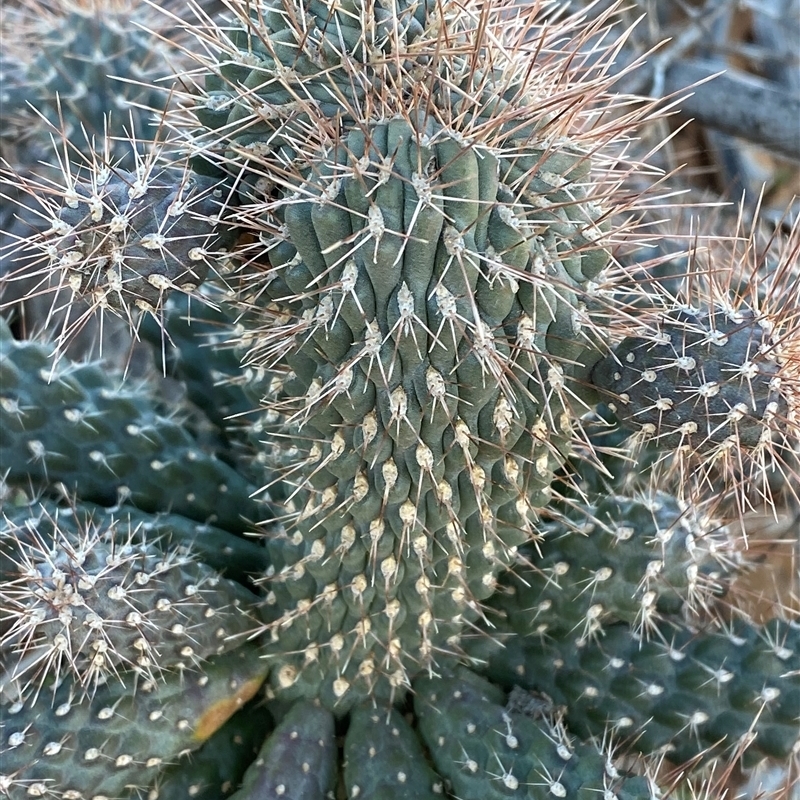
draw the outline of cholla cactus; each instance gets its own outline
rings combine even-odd
[[[264,794],[322,800],[330,791],[352,800],[373,793],[399,800],[447,793],[462,800],[491,797],[656,798],[654,757],[701,760],[750,753],[759,758],[796,756],[798,639],[793,624],[724,626],[717,604],[739,563],[727,528],[708,517],[697,480],[688,506],[657,467],[646,493],[594,448],[586,423],[601,393],[621,397],[609,365],[639,363],[625,334],[636,333],[652,358],[684,344],[701,353],[717,384],[744,373],[753,331],[725,327],[719,351],[688,335],[653,333],[652,319],[679,320],[685,312],[664,286],[641,287],[612,261],[612,245],[629,234],[619,215],[637,204],[616,190],[627,169],[624,140],[631,126],[650,112],[615,109],[606,70],[617,45],[602,46],[609,17],[553,19],[546,7],[518,8],[510,3],[268,2],[235,1],[223,26],[201,15],[194,31],[205,54],[182,80],[181,110],[170,117],[189,154],[176,168],[123,170],[98,166],[102,180],[71,181],[43,203],[52,231],[38,240],[48,264],[73,291],[132,320],[149,313],[163,332],[163,355],[217,435],[247,396],[254,407],[233,450],[227,437],[209,439],[229,464],[208,452],[202,440],[164,417],[145,383],[129,396],[91,364],[54,368],[38,344],[1,340],[10,381],[0,405],[12,427],[4,460],[10,523],[9,599],[31,598],[30,580],[46,582],[64,535],[30,546],[30,493],[59,508],[66,489],[77,514],[87,500],[125,503],[154,530],[172,525],[179,541],[186,516],[197,520],[195,552],[211,561],[221,533],[261,536],[233,557],[236,575],[261,595],[241,602],[261,623],[237,617],[223,637],[232,652],[177,665],[177,670],[210,670],[229,656],[259,654],[270,713],[258,756],[219,792],[244,800]],[[150,748],[132,743],[78,786],[71,761],[49,768],[50,735],[65,737],[44,690],[0,746],[17,757],[29,731],[46,731],[0,778],[13,800],[29,790],[122,793],[115,769],[139,753],[149,770]],[[779,399],[767,427],[796,444],[796,316],[790,301],[780,308],[782,329],[765,391]],[[151,666],[123,656],[112,665],[131,690],[103,686],[79,703],[85,716],[106,690],[128,709]],[[225,351],[204,363],[188,332],[196,303],[218,305],[210,346]],[[150,797],[165,799],[186,784],[179,763],[152,778]],[[584,458],[582,483],[552,482],[572,450]],[[70,620],[119,620],[119,609],[104,598]],[[690,451],[703,466],[718,462],[715,431]],[[713,319],[728,290],[710,283],[701,319]],[[636,385],[625,392],[633,420],[653,399]],[[71,569],[79,585],[105,569],[88,557]],[[621,747],[646,756],[637,775],[616,759]],[[732,450],[758,449],[766,437],[745,428]],[[771,285],[787,285],[793,244],[781,257]],[[71,692],[86,676],[78,657],[62,677]],[[164,646],[163,684],[169,691],[177,674]],[[1,652],[8,675],[25,666],[8,647]],[[219,775],[219,754],[203,750],[204,770]],[[136,558],[157,558],[138,537],[129,544]],[[121,654],[139,632],[124,630],[113,639]],[[773,398],[751,401],[763,424]],[[752,290],[752,309],[778,308]],[[659,391],[679,393],[655,367]],[[513,684],[541,693],[523,703]],[[343,765],[338,763],[337,733],[345,732]],[[156,144],[139,166],[158,164]],[[254,642],[236,646],[246,625]],[[85,470],[86,453],[104,469]],[[101,727],[89,723],[93,750]],[[183,203],[191,182],[197,202]],[[7,638],[17,648],[15,621]]]

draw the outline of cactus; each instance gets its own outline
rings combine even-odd
[[[6,707],[0,723],[0,755],[2,759],[0,785],[11,800],[57,792],[65,796],[120,796],[128,786],[145,788],[163,766],[187,749],[197,748],[256,693],[266,673],[256,647],[246,646],[207,662],[201,669],[175,672],[165,681],[139,680],[136,686],[112,683],[90,701],[79,702],[80,692],[69,680],[56,689]]]
[[[131,138],[151,139],[148,129],[149,118],[165,108],[168,88],[163,82],[171,73],[169,62],[178,59],[177,43],[157,39],[141,27],[166,30],[165,19],[146,6],[122,0],[109,3],[96,0],[44,0],[28,7],[4,7],[1,32],[4,43],[3,76],[4,111],[0,139],[18,145],[21,141],[30,153],[26,166],[33,167],[43,151],[48,149],[50,132],[61,131],[65,140],[92,150],[113,144],[106,157],[115,162],[122,158],[132,167],[133,155],[123,140]]]
[[[412,797],[422,800],[434,800],[444,792],[441,780],[427,764],[419,740],[409,724],[396,710],[383,711],[366,704],[354,709],[351,715],[344,747],[345,779],[349,799],[379,797],[388,800],[401,800]]]
[[[548,800],[552,797],[590,798],[597,795],[629,800],[651,796],[646,779],[621,775],[612,765],[609,755],[590,745],[574,746],[563,727],[549,720],[538,720],[505,709],[505,693],[479,677],[463,670],[453,677],[419,679],[416,688],[415,706],[420,722],[420,732],[431,752],[437,767],[450,782],[457,797],[491,799],[512,796],[534,800]]]
[[[58,515],[48,516],[42,512],[30,514],[21,524],[0,526],[2,544],[13,543],[2,572],[3,584],[0,588],[0,646],[13,652],[20,660],[7,680],[17,685],[33,682],[32,670],[41,675],[41,681],[58,682],[65,672],[91,691],[111,674],[120,677],[123,670],[134,668],[155,679],[165,670],[194,664],[234,647],[234,637],[251,631],[255,621],[247,615],[257,598],[237,583],[222,578],[207,566],[175,551],[164,551],[145,540],[136,541],[134,531],[126,534],[122,525],[103,527],[93,524],[80,526],[77,532],[59,524]]]
[[[513,628],[524,637],[557,637],[598,638],[608,623],[624,621],[645,636],[664,615],[679,615],[686,607],[695,613],[711,604],[714,596],[722,593],[738,558],[720,524],[677,502],[672,496],[657,492],[636,499],[610,494],[591,506],[576,506],[567,518],[549,523],[542,528],[543,541],[536,544],[536,553],[524,551],[523,558],[529,566],[509,570],[491,604],[506,613]]]
[[[148,514],[128,505],[120,505],[107,508],[83,501],[68,504],[41,498],[33,504],[9,505],[3,507],[4,528],[9,531],[5,540],[0,546],[0,553],[14,547],[22,538],[30,520],[44,521],[50,529],[56,519],[59,529],[75,535],[92,527],[115,532],[109,538],[114,540],[118,534],[126,539],[146,542],[166,551],[198,556],[204,564],[245,586],[252,577],[264,575],[269,565],[266,548],[222,529],[169,513]]]
[[[0,158],[28,180],[45,187],[80,154],[86,164],[102,162],[131,171],[142,164],[142,157],[168,103],[169,85],[164,81],[181,62],[180,42],[166,18],[147,6],[127,0],[40,0],[23,4],[5,4],[0,19],[0,36],[4,43],[0,74],[2,78],[3,113],[0,125]],[[22,300],[27,293],[46,288],[49,270],[38,269],[36,249],[24,243],[34,230],[44,231],[49,223],[34,200],[11,177],[3,177],[0,204],[4,221],[0,243],[0,274],[10,273],[14,280],[3,293]],[[149,33],[147,29],[166,34],[160,38]]]
[[[301,66],[310,49],[278,79],[270,42],[299,40],[288,3],[256,21],[243,19],[244,34],[232,37],[240,63],[223,63],[210,85],[225,81],[232,95],[240,84],[257,90],[220,107],[227,117],[214,132],[220,167],[243,174],[240,202],[260,210],[272,183],[276,211],[262,210],[258,224],[277,231],[269,250],[269,279],[246,286],[259,300],[242,304],[249,363],[262,370],[257,390],[272,419],[272,469],[285,474],[287,511],[295,514],[291,544],[273,546],[276,571],[269,588],[278,614],[270,625],[275,641],[272,689],[299,697],[322,697],[342,713],[365,697],[398,698],[415,675],[457,654],[460,632],[479,617],[478,605],[494,591],[498,573],[512,563],[518,546],[532,537],[536,509],[549,501],[549,484],[573,437],[578,415],[589,407],[585,376],[600,354],[592,330],[581,331],[583,288],[609,260],[601,241],[606,210],[592,199],[602,179],[593,175],[590,155],[579,140],[558,148],[546,145],[558,126],[523,102],[528,89],[499,50],[497,73],[480,79],[459,55],[437,55],[438,36],[428,16],[407,46],[403,34],[385,42],[419,66],[429,59],[430,88],[401,69],[395,80],[426,92],[398,108],[391,96],[380,97],[376,116],[290,155],[292,123],[281,98],[296,76],[308,97],[302,114],[330,116],[337,101],[343,121],[355,115],[359,89],[319,101],[324,82],[340,75],[341,64],[322,78]],[[247,125],[245,146],[234,128],[252,117],[256,99],[274,109],[274,119]],[[452,21],[468,40],[473,35],[467,16]],[[491,87],[505,83],[502,99],[489,110]],[[455,80],[461,88],[457,97],[446,91]]]
[[[297,703],[265,741],[256,759],[244,775],[241,788],[232,796],[232,800],[255,800],[262,797],[296,797],[311,800],[324,800],[328,791],[334,784],[336,757],[333,716],[327,711],[310,703]]]
[[[159,413],[158,404],[150,392],[132,390],[122,384],[121,375],[115,380],[98,364],[78,364],[59,370],[52,362],[45,344],[14,341],[5,323],[0,322],[0,380],[3,392],[0,407],[0,467],[7,481],[63,482],[71,492],[77,489],[82,499],[112,505],[119,499],[133,502],[145,510],[170,510],[201,521],[214,521],[236,531],[244,529],[244,517],[254,521],[261,515],[257,504],[248,499],[253,489],[233,468],[201,450],[177,421]]]
[[[230,1],[224,25],[198,10],[196,69],[184,72],[169,123],[186,150],[155,140],[131,167],[94,162],[40,201],[53,230],[25,242],[42,250],[43,275],[143,331],[193,405],[193,421],[159,400],[153,377],[141,382],[60,356],[74,329],[63,327],[54,353],[1,327],[0,490],[5,516],[0,556],[3,597],[12,610],[0,646],[3,675],[25,674],[25,646],[43,668],[17,704],[8,681],[10,764],[0,775],[0,790],[163,796],[342,798],[490,797],[655,799],[659,758],[685,762],[797,757],[796,625],[726,623],[721,597],[740,566],[723,506],[732,499],[726,464],[785,467],[798,444],[796,300],[774,298],[790,284],[796,227],[772,275],[736,289],[707,276],[700,295],[638,278],[613,262],[611,245],[630,236],[620,216],[638,203],[617,190],[622,139],[648,107],[601,124],[615,104],[606,71],[617,50],[600,46],[611,17],[552,19],[542,10],[501,3]],[[232,719],[249,728],[234,756],[226,733],[197,752],[196,770],[179,755],[200,741],[156,742],[169,762],[132,776],[116,770],[151,758],[136,715],[149,698],[210,669],[221,692],[237,658],[256,658],[268,713]],[[208,577],[211,618],[196,619],[197,642],[176,647],[147,585],[135,613],[153,622],[154,667],[127,655],[141,631],[119,627],[118,589],[62,616],[34,588],[130,581],[127,562],[169,566],[171,597]],[[71,720],[57,721],[61,693],[75,696],[86,742],[122,743],[78,785],[74,746],[58,764],[26,747],[78,737]],[[93,645],[90,621],[106,626],[117,658],[89,693],[84,655],[60,663],[39,654],[58,627],[76,654]],[[649,447],[638,470],[621,429],[592,432],[602,397]],[[107,735],[93,715],[99,701],[134,718],[128,738]],[[220,636],[215,617],[236,607]],[[658,401],[676,416],[648,416]],[[43,640],[23,641],[36,620]],[[206,425],[212,434],[212,454],[199,438]]]
[[[796,483],[796,454],[800,448],[800,427],[798,415],[797,352],[798,332],[796,259],[800,228],[796,221],[789,233],[761,251],[753,234],[734,244],[728,257],[733,266],[723,269],[713,265],[692,264],[682,289],[655,298],[654,307],[642,317],[639,333],[622,339],[611,353],[594,366],[590,378],[626,429],[635,431],[638,443],[661,452],[664,463],[658,480],[671,482],[680,491],[692,491],[697,484],[712,483],[723,494],[736,494],[741,510],[773,495],[772,475]]]
[[[648,642],[634,635],[626,625],[611,626],[600,641],[557,639],[547,642],[510,636],[505,647],[497,649],[488,660],[487,675],[504,686],[519,686],[545,693],[555,703],[564,708],[569,729],[582,736],[602,736],[611,731],[645,754],[664,753],[677,764],[734,754],[750,764],[769,757],[785,761],[798,754],[800,703],[800,626],[775,620],[761,628],[740,620],[717,629],[662,626]]]
[[[147,800],[220,800],[231,795],[239,785],[247,768],[254,759],[265,736],[271,731],[271,719],[269,713],[257,704],[251,704],[236,713],[196,750],[184,756],[179,763],[165,769],[146,796]]]

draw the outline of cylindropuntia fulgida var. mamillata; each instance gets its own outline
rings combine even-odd
[[[601,377],[624,331],[645,331],[654,311],[674,313],[675,298],[654,288],[641,289],[642,306],[630,302],[633,281],[607,275],[611,244],[627,232],[615,219],[636,204],[618,198],[627,130],[650,112],[616,106],[605,70],[615,49],[597,46],[610,17],[551,19],[546,8],[493,4],[298,3],[287,0],[258,6],[231,1],[226,25],[201,17],[195,31],[207,54],[191,78],[204,76],[173,119],[188,145],[189,160],[175,172],[177,188],[189,173],[218,190],[216,209],[183,217],[171,241],[164,204],[147,170],[135,214],[126,204],[132,177],[110,168],[87,191],[65,188],[66,210],[49,207],[54,225],[42,242],[49,269],[88,270],[97,277],[91,289],[78,279],[64,284],[123,315],[150,310],[169,335],[168,293],[182,285],[152,263],[191,268],[183,236],[202,237],[205,259],[232,230],[223,265],[210,264],[205,280],[221,291],[227,341],[245,351],[238,381],[261,409],[252,423],[248,476],[259,474],[282,526],[265,537],[257,649],[269,669],[266,694],[278,724],[242,780],[237,799],[249,800],[267,787],[278,795],[321,800],[331,791],[352,800],[376,785],[392,799],[446,791],[463,800],[497,797],[656,798],[653,763],[632,777],[615,764],[610,738],[670,751],[680,759],[731,753],[750,737],[756,753],[787,757],[798,751],[791,726],[799,657],[793,625],[734,633],[737,660],[760,668],[711,704],[701,690],[710,668],[727,687],[719,660],[730,657],[707,613],[728,580],[723,566],[697,557],[713,538],[701,525],[683,527],[684,507],[670,495],[585,498],[605,529],[636,527],[627,550],[605,540],[594,560],[579,547],[580,523],[566,524],[562,544],[542,517],[570,519],[571,496],[558,497],[552,479],[576,441],[592,445],[582,421],[608,386]],[[583,694],[614,703],[628,672],[647,701],[689,681],[698,696],[687,723],[690,696],[671,717],[627,696],[629,725],[583,701],[573,665],[558,654],[577,648],[594,664],[605,660],[621,671]],[[529,628],[530,597],[497,590],[540,573],[560,544],[561,584],[577,615],[551,623],[551,642]],[[639,662],[638,648],[661,647],[675,633],[680,668],[650,693],[652,663]],[[791,311],[773,380],[790,404],[796,334]],[[92,266],[96,246],[121,231],[154,244]],[[552,695],[536,718],[505,702],[517,674],[523,687]],[[18,797],[41,774],[29,763],[1,779]],[[26,421],[16,384],[3,401],[20,410],[15,452],[23,452]],[[343,769],[337,769],[336,717],[349,719]],[[788,414],[774,418],[789,442],[797,442],[797,421]],[[390,710],[410,688],[415,705],[408,720]],[[214,522],[237,533],[259,529],[246,519]],[[187,286],[193,302],[209,302],[220,293]],[[548,663],[548,675],[530,678],[526,663]],[[602,593],[602,603],[584,604],[583,589]],[[41,491],[51,479],[42,472],[27,477]],[[23,722],[35,727],[37,710],[21,710]],[[169,171],[158,174],[169,198]],[[67,787],[67,772],[52,787]]]

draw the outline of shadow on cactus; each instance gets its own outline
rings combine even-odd
[[[728,623],[719,599],[735,576],[739,558],[726,525],[708,518],[702,478],[678,491],[670,475],[653,468],[648,492],[631,480],[629,463],[607,460],[589,430],[593,407],[610,392],[623,422],[644,421],[659,397],[681,407],[688,363],[703,379],[688,385],[728,427],[710,431],[689,415],[652,437],[652,448],[670,450],[676,428],[693,421],[692,456],[706,466],[734,432],[740,437],[726,452],[767,453],[763,429],[796,446],[796,313],[790,299],[769,331],[755,322],[772,317],[768,301],[737,301],[710,268],[691,326],[679,301],[658,283],[639,284],[610,258],[614,243],[635,236],[636,215],[648,200],[623,191],[626,175],[647,169],[628,154],[630,134],[654,109],[614,95],[608,68],[624,38],[613,33],[611,12],[560,17],[549,5],[279,1],[258,5],[232,1],[219,25],[198,10],[196,69],[181,76],[180,108],[167,117],[187,155],[156,141],[140,165],[176,161],[175,168],[131,173],[100,165],[44,200],[53,231],[37,240],[60,284],[139,325],[143,312],[160,325],[164,362],[207,416],[224,461],[160,411],[151,379],[126,396],[123,382],[86,364],[56,368],[38,343],[0,339],[7,383],[0,406],[13,431],[0,454],[6,480],[7,598],[12,609],[2,653],[15,708],[3,730],[1,788],[13,798],[50,791],[69,796],[219,797],[366,798],[656,798],[662,759],[796,758],[800,652],[796,623]],[[214,579],[212,615],[190,604],[193,644],[172,643],[165,620],[181,602],[149,612],[156,554],[143,538],[130,539],[121,563],[98,555],[122,542],[104,520],[130,508],[129,529],[191,531],[194,571],[231,559],[231,575]],[[177,754],[198,748],[246,698],[220,672],[234,656],[256,656],[266,714],[246,748],[262,748],[247,769],[223,770],[230,751],[227,725],[197,753],[207,786]],[[73,696],[92,673],[83,649],[102,652],[110,679],[77,704],[83,717],[118,707],[138,722],[117,738],[50,719],[62,707],[20,680],[27,652],[48,664],[37,685]],[[208,712],[205,699],[168,722],[159,763],[138,736],[140,682],[166,693],[200,675],[198,686],[221,692],[222,713]],[[164,302],[181,289],[219,313],[208,363],[190,334]],[[95,514],[104,536],[90,547],[50,524],[63,504],[65,483],[76,520],[89,519],[87,501],[123,504]],[[167,547],[155,583],[167,599],[185,593],[184,562]],[[581,497],[554,478],[572,452],[581,455]],[[219,625],[227,590],[240,592],[245,613]],[[769,286],[791,287],[791,257],[784,254]],[[114,587],[99,600],[85,599],[83,585],[102,585],[109,570]],[[117,626],[141,573],[143,603]],[[726,417],[727,402],[747,404],[748,427]],[[64,616],[61,601],[69,584],[79,610]],[[130,561],[146,565],[130,579],[112,574]],[[75,655],[62,662],[48,648],[53,637]],[[75,765],[81,753],[99,767],[83,777]],[[151,621],[160,635],[161,648],[136,626]],[[223,406],[245,421],[227,431]],[[152,772],[120,773],[138,758]]]

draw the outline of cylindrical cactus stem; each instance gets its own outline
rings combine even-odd
[[[635,498],[613,495],[597,499],[590,505],[574,505],[565,516],[539,526],[543,539],[520,553],[521,563],[502,577],[500,588],[489,603],[506,614],[512,628],[524,637],[601,637],[605,626],[624,620],[646,637],[655,630],[661,616],[707,610],[713,598],[724,592],[729,574],[737,564],[737,552],[719,522],[663,492],[654,492]]]
[[[665,449],[687,447],[698,455],[710,455],[727,444],[750,449],[767,446],[770,442],[771,420],[786,415],[787,405],[779,379],[781,367],[772,331],[754,310],[718,309],[702,311],[689,309],[666,313],[660,318],[658,335],[627,338],[611,354],[593,368],[593,381],[604,391],[615,394],[615,409],[622,420],[645,430],[646,434],[656,438]]]
[[[166,681],[150,681],[130,675],[124,686],[116,681],[100,689],[90,701],[68,679],[53,691],[44,691],[26,702],[6,705],[0,718],[0,785],[9,800],[28,800],[34,796],[87,797],[120,797],[132,788],[146,790],[161,769],[177,759],[181,753],[198,748],[259,690],[267,669],[256,646],[247,644],[195,668],[172,673]]]
[[[256,759],[244,775],[241,788],[232,796],[230,800],[260,800],[264,798],[302,798],[306,800],[325,800],[335,785],[337,754],[333,714],[310,702],[296,703],[265,741]]]
[[[662,625],[658,635],[644,641],[624,624],[611,626],[598,641],[561,639],[549,640],[498,635],[504,646],[491,648],[485,672],[491,679],[509,688],[514,685],[546,693],[557,705],[564,707],[569,729],[583,737],[602,737],[610,732],[644,754],[664,753],[674,763],[734,756],[749,764],[768,758],[784,760],[799,752],[800,736],[800,626],[775,619],[762,627],[743,622],[725,623],[718,630]]]
[[[344,776],[349,800],[368,800],[375,797],[384,800],[440,800],[444,791],[443,781],[431,768],[415,731],[397,710],[374,707],[370,702],[352,709],[344,745]]]
[[[54,364],[49,347],[34,341],[14,341],[4,322],[0,321],[0,470],[7,481],[33,482],[41,486],[60,482],[83,499],[113,506],[120,498],[149,511],[168,509],[196,520],[215,524],[238,533],[263,515],[260,505],[249,498],[254,489],[230,466],[204,451],[174,416],[169,418],[147,383],[135,388],[126,386],[121,375],[110,374],[98,364]]]
[[[513,797],[528,800],[550,800],[557,798],[589,799],[596,796],[621,800],[643,800],[656,797],[647,779],[622,775],[612,764],[610,741],[605,740],[606,751],[592,745],[574,744],[562,723],[545,715],[539,719],[523,714],[514,706],[506,707],[505,692],[462,667],[456,675],[437,678],[421,678],[415,681],[415,710],[419,720],[419,730],[438,771],[448,780],[451,792],[462,800],[491,800]]]
[[[300,541],[285,549],[270,588],[275,599],[273,688],[303,696],[320,696],[343,712],[361,698],[380,692],[390,700],[418,673],[457,652],[462,626],[480,616],[479,604],[493,593],[498,574],[515,560],[517,547],[533,537],[536,509],[550,501],[549,484],[573,437],[572,424],[586,407],[580,377],[601,354],[592,335],[581,330],[582,256],[564,256],[553,240],[533,236],[542,210],[514,198],[527,187],[528,177],[507,177],[502,152],[477,142],[467,146],[459,134],[419,112],[354,129],[338,147],[319,154],[314,171],[281,206],[288,250],[262,294],[265,318],[280,310],[283,324],[262,328],[253,352],[280,352],[264,404],[277,413],[271,457],[293,487],[287,505]],[[563,238],[579,230],[568,219],[559,225]],[[571,169],[579,159],[563,155]]]
[[[271,686],[285,698],[316,698],[341,714],[366,697],[395,700],[415,676],[459,655],[460,631],[480,617],[482,605],[521,544],[534,537],[537,510],[551,501],[550,483],[596,394],[587,380],[614,311],[587,311],[587,297],[610,257],[606,243],[613,202],[604,184],[609,176],[592,154],[603,137],[572,123],[595,101],[562,73],[547,88],[529,81],[519,40],[506,29],[535,29],[537,15],[505,4],[475,10],[455,3],[390,4],[320,2],[308,9],[293,0],[279,0],[252,16],[248,5],[235,3],[238,21],[218,35],[219,63],[212,63],[192,140],[225,172],[234,175],[242,206],[236,220],[252,235],[252,262],[233,297],[253,345],[249,358],[271,436],[269,458],[285,474],[287,536],[270,544],[276,562],[269,589]],[[545,50],[559,47],[543,25],[536,29]]]
[[[131,670],[158,681],[167,669],[190,668],[237,646],[257,626],[256,595],[188,555],[160,549],[132,526],[119,523],[105,525],[92,521],[72,526],[68,510],[66,525],[60,523],[58,511],[52,516],[32,508],[28,518],[16,524],[7,519],[0,525],[1,552],[0,561],[0,646],[15,657],[2,679],[5,696],[30,695],[30,687],[56,684],[68,675],[75,687],[93,694],[99,685],[115,677],[127,684]]]

